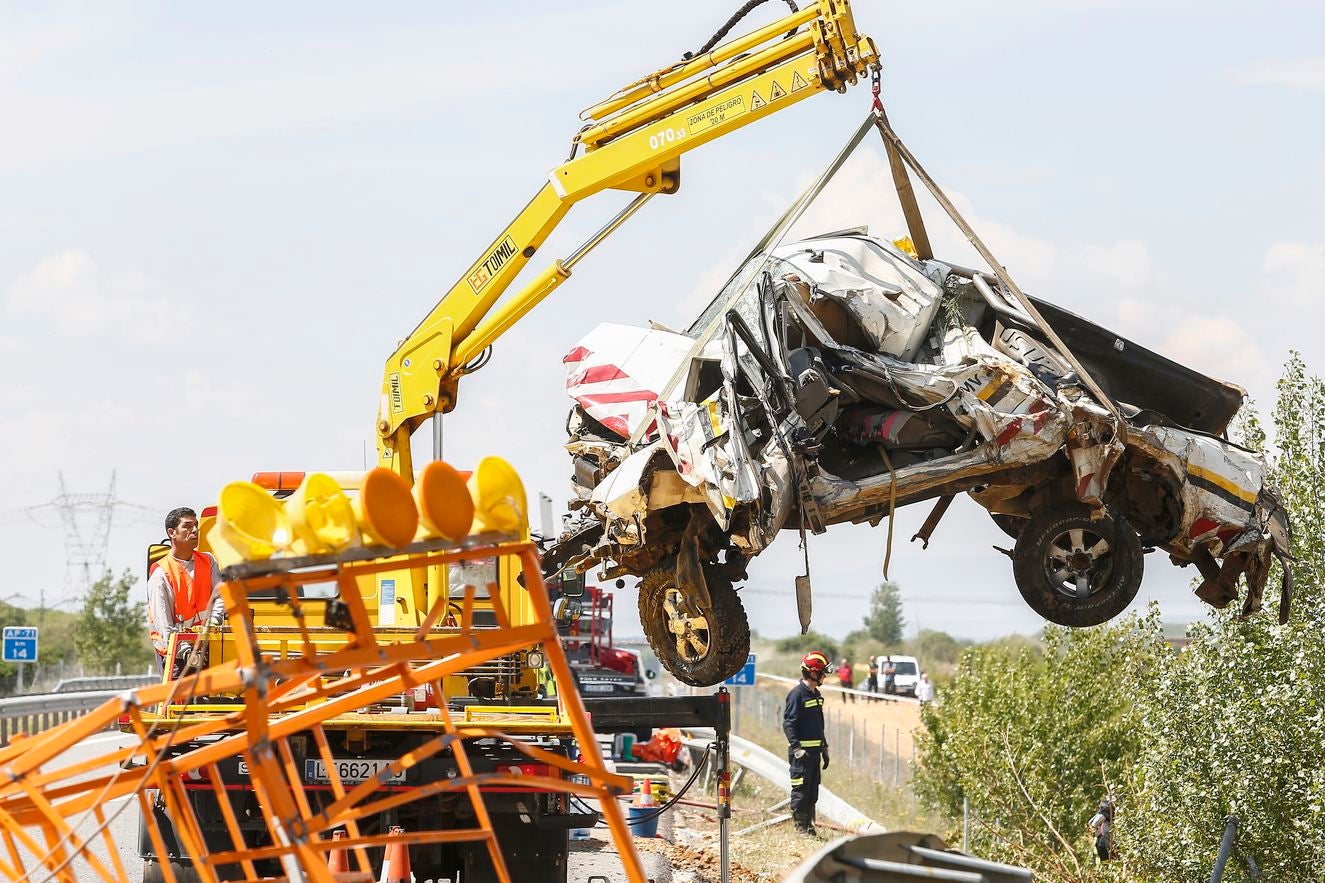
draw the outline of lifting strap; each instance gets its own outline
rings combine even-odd
[[[709,319],[695,338],[694,342],[674,373],[658,392],[658,401],[665,401],[690,370],[690,365],[722,326],[728,312],[742,293],[744,286],[735,285],[739,278],[754,279],[761,273],[771,257],[771,252],[782,240],[786,233],[824,189],[863,140],[865,135],[874,125],[872,113],[861,124],[830,164],[775,222],[734,271],[702,315],[707,315]],[[645,419],[640,421],[628,444],[630,451],[638,449],[641,440],[652,421]],[[753,274],[743,274],[743,270],[762,253],[764,259]],[[688,331],[695,334],[697,322]],[[656,402],[649,405],[652,410],[657,407]]]
[[[950,218],[990,267],[1005,290],[1011,293],[1053,346],[1068,362],[1099,404],[1107,409],[1117,421],[1117,433],[1125,443],[1128,424],[1111,397],[1105,394],[1093,377],[1082,365],[1059,336],[1047,322],[993,254],[937,184],[920,165],[889,125],[880,105],[879,111],[872,114],[874,123],[884,141],[919,178]],[[899,186],[899,198],[906,204]]]

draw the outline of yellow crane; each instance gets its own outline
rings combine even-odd
[[[433,418],[432,459],[442,458],[442,415],[456,407],[460,380],[486,362],[491,344],[568,279],[577,263],[657,194],[674,194],[680,189],[682,154],[825,91],[839,92],[872,74],[876,86],[881,62],[873,40],[858,33],[848,0],[815,0],[799,10],[791,0],[792,14],[717,46],[734,24],[764,0],[748,0],[699,52],[632,82],[581,113],[583,127],[574,135],[569,158],[553,169],[530,201],[479,255],[386,361],[376,422],[377,463],[412,482],[416,471],[411,436]],[[551,261],[516,292],[509,289],[573,205],[607,189],[636,194],[630,202],[569,256]],[[447,578],[440,568],[393,577],[398,591],[417,608],[433,604],[446,589]]]
[[[575,265],[657,193],[675,194],[680,188],[680,158],[684,153],[826,90],[841,92],[880,66],[874,41],[858,33],[848,0],[817,0],[777,21],[637,80],[581,113],[586,125],[573,137],[571,158],[554,168],[531,200],[466,270],[386,362],[376,426],[379,462],[412,482],[414,466],[410,435],[427,421],[456,407],[460,379],[482,358],[485,350],[569,277]],[[607,189],[635,193],[635,199],[569,257],[552,261],[516,293],[502,297],[573,205]],[[434,456],[440,456],[440,420],[434,423]],[[747,3],[728,26],[757,4]]]
[[[380,863],[364,850],[415,847],[439,878],[468,846],[488,859],[494,880],[566,878],[565,829],[528,833],[529,813],[564,820],[572,817],[567,791],[600,800],[632,881],[644,878],[614,797],[631,783],[603,767],[580,700],[567,695],[559,708],[502,706],[494,716],[472,700],[451,708],[452,686],[475,666],[517,661],[524,670],[542,642],[560,684],[573,681],[556,640],[548,597],[536,573],[516,592],[518,576],[539,563],[522,516],[511,535],[457,544],[441,540],[378,543],[374,548],[229,565],[223,586],[230,626],[195,635],[182,676],[114,699],[85,717],[0,752],[9,787],[0,797],[10,847],[0,866],[7,879],[39,866],[49,879],[127,880],[103,807],[121,797],[136,798],[143,822],[145,873],[171,882],[221,879],[216,868],[240,866],[249,878],[273,864],[293,880],[373,879]],[[679,190],[681,154],[822,91],[840,91],[879,69],[875,44],[857,33],[848,0],[818,0],[770,24],[644,77],[587,110],[572,153],[390,357],[385,368],[377,427],[379,462],[411,484],[416,480],[409,438],[424,422],[455,408],[459,381],[497,338],[568,278],[575,264],[656,194]],[[605,189],[635,193],[632,201],[572,255],[552,262],[515,294],[507,290],[573,204]],[[141,740],[90,761],[67,753],[113,722]],[[312,489],[301,472],[244,483],[260,515],[263,490],[279,494]],[[427,800],[464,789],[476,825],[455,827]],[[452,606],[444,568],[468,563],[477,573]],[[340,481],[365,497],[372,474]],[[418,809],[408,834],[395,827],[408,805]],[[500,590],[480,599],[478,588],[494,570]],[[415,708],[425,687],[432,687],[433,715]],[[304,593],[305,585],[337,585],[335,597]],[[572,763],[563,748],[573,736],[586,760]],[[332,870],[351,851],[358,873]],[[711,44],[760,1],[750,0]],[[90,817],[97,825],[86,839],[75,830]],[[109,862],[87,847],[99,835]],[[349,836],[338,842],[331,831],[343,824]],[[34,859],[30,863],[15,847],[15,836]],[[561,778],[583,773],[588,785]]]

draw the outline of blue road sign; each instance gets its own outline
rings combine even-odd
[[[755,685],[756,654],[749,654],[746,662],[739,672],[729,678],[724,682],[726,685],[741,686],[751,686]]]
[[[6,662],[36,662],[38,657],[38,629],[34,627],[11,627],[4,627],[2,635],[3,649],[2,659]]]

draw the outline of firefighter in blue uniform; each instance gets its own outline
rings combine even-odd
[[[788,750],[791,786],[790,807],[796,830],[806,834],[815,835],[814,822],[822,769],[829,768],[829,756],[824,724],[823,697],[819,689],[828,668],[828,656],[818,651],[812,651],[802,658],[801,680],[787,695],[782,728],[790,745]]]

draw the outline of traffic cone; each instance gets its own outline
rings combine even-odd
[[[402,842],[397,841],[388,844],[385,851],[383,868],[380,883],[413,883],[413,879],[410,864],[408,845]],[[398,826],[394,826],[389,829],[389,835],[394,838],[404,834],[404,829]]]
[[[342,849],[334,849],[330,851],[328,859],[328,870],[331,872],[349,872],[349,868],[348,855],[346,850]],[[342,829],[338,829],[333,832],[332,837],[333,841],[339,841],[347,838],[347,831]]]
[[[640,791],[633,804],[629,809],[629,826],[634,837],[648,838],[657,837],[658,819],[657,803],[653,790],[653,783],[649,777],[642,780]]]

